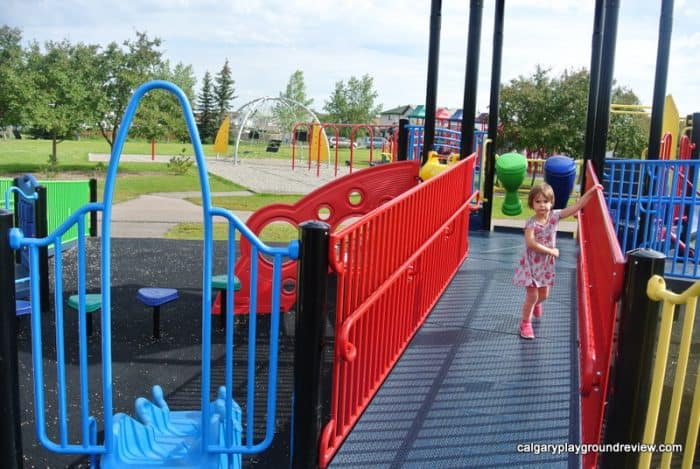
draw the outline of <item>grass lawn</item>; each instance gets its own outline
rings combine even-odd
[[[256,194],[241,196],[222,196],[212,197],[212,204],[217,207],[223,208],[228,210],[249,211],[254,211],[274,203],[293,204],[303,197],[302,193],[298,195],[286,194],[276,194],[256,193]],[[201,197],[194,197],[185,199],[200,206],[202,204]]]
[[[263,229],[260,235],[260,239],[267,243],[286,243],[299,238],[298,231],[293,225],[285,222],[274,222]],[[173,239],[190,239],[199,240],[203,239],[203,227],[202,223],[184,223],[178,225],[167,233],[165,237]],[[228,225],[224,223],[215,223],[213,226],[213,236],[214,240],[228,240]],[[240,234],[237,230],[236,235],[236,240],[240,239]]]

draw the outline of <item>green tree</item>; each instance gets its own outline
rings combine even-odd
[[[216,133],[218,124],[215,105],[216,106],[211,75],[208,70],[203,77],[202,88],[197,100],[198,126],[200,137],[203,142],[212,142]]]
[[[585,69],[566,71],[558,78],[550,78],[550,70],[538,66],[531,77],[520,76],[502,87],[500,95],[500,120],[504,130],[498,141],[498,150],[526,150],[530,153],[540,157],[556,153],[566,154],[578,159],[583,156],[586,122],[589,75]],[[612,117],[607,148],[617,147],[626,150],[646,132],[642,121],[635,119],[622,119]],[[631,101],[638,101],[633,92],[614,87],[613,96],[620,96]]]
[[[0,29],[0,91],[0,127],[22,124],[24,113],[24,105],[27,101],[28,94],[27,81],[24,76],[25,65],[24,60],[24,53],[21,46],[21,30],[4,25]]]
[[[100,90],[95,99],[95,106],[99,115],[97,122],[101,133],[111,148],[119,128],[126,107],[135,89],[146,81],[162,76],[163,70],[162,52],[158,49],[163,42],[158,38],[150,39],[146,32],[137,32],[135,41],[126,40],[123,44],[123,48],[115,42],[109,43],[101,55],[99,64]]]
[[[31,123],[36,133],[52,140],[52,152],[49,158],[51,165],[57,164],[57,144],[67,137],[71,137],[85,127],[87,122],[95,122],[94,109],[91,105],[95,85],[94,81],[95,59],[97,55],[97,46],[81,44],[73,46],[67,40],[59,42],[46,42],[44,54],[36,42],[31,45],[28,54],[28,77],[32,91],[27,106]]]
[[[173,137],[179,141],[189,141],[187,128],[182,109],[176,97],[171,93],[161,90],[154,90],[145,95],[141,102],[134,120],[133,131],[134,136],[142,137],[151,140],[169,140]],[[167,80],[178,86],[191,102],[193,98],[195,79],[191,66],[178,63],[171,71],[169,61],[164,61],[155,75],[158,79]]]
[[[313,99],[308,98],[303,70],[296,70],[290,77],[286,87],[285,91],[280,93],[279,97],[289,101],[290,102],[277,102],[273,109],[273,113],[276,119],[280,124],[281,128],[290,131],[294,123],[305,121],[308,113],[303,107],[293,104],[296,103],[309,108],[313,102]]]
[[[217,121],[221,122],[230,111],[231,107],[231,102],[236,98],[234,86],[236,82],[232,79],[232,75],[228,59],[226,59],[225,63],[215,78],[215,86],[214,91],[217,117]]]
[[[355,124],[372,122],[381,110],[381,105],[376,105],[375,101],[378,96],[378,94],[374,88],[373,78],[368,75],[364,75],[359,79],[353,76],[348,80],[347,84],[342,81],[336,82],[335,87],[329,99],[325,104],[323,109],[327,114],[327,118],[330,122],[339,123],[350,123]]]
[[[648,115],[644,114],[620,113],[611,113],[608,137],[608,147],[613,154],[630,158],[639,158],[647,147],[650,127],[650,119]],[[641,104],[639,99],[632,90],[624,88],[617,88],[613,91],[611,102],[615,104],[636,105]]]

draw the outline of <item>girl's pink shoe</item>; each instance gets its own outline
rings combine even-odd
[[[521,321],[519,328],[519,332],[521,337],[525,339],[534,339],[535,337],[533,329],[531,323],[527,321]]]
[[[541,317],[543,313],[543,309],[541,303],[539,303],[535,305],[533,309],[533,314],[535,318],[539,318]]]

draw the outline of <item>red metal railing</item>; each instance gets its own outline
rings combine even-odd
[[[695,148],[696,144],[691,142],[689,137],[686,135],[682,135],[679,141],[679,154],[678,159],[683,159],[683,160],[691,158],[692,152]]]
[[[613,338],[618,305],[623,286],[625,260],[615,233],[605,200],[602,193],[598,192],[578,216],[578,234],[581,247],[578,262],[578,305],[579,317],[581,408],[582,424],[582,442],[589,444],[600,442],[610,368],[612,356]],[[586,189],[599,182],[590,160],[586,167]],[[596,468],[597,454],[592,452],[583,456],[584,468]],[[590,279],[595,279],[596,283],[594,287]]]
[[[673,138],[671,133],[667,132],[662,137],[660,142],[659,153],[659,160],[670,160],[671,154],[673,147]]]
[[[444,172],[387,203],[352,225],[331,236],[330,264],[337,275],[336,335],[330,420],[325,426],[321,437],[319,459],[321,467],[326,467],[380,386],[416,331],[422,323],[467,255],[469,211],[477,192],[471,193],[475,159],[474,154]]]

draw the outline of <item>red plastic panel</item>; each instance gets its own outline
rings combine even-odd
[[[321,220],[329,224],[332,230],[352,218],[364,216],[381,205],[397,197],[418,184],[419,161],[403,161],[362,170],[337,179],[310,193],[293,205],[283,204],[273,204],[256,211],[245,223],[257,236],[271,222],[284,221],[296,226],[305,221],[312,220]],[[242,239],[240,245],[240,258],[236,264],[235,275],[240,279],[241,289],[235,296],[235,311],[239,313],[248,312],[250,293],[251,245]],[[270,312],[272,264],[261,257],[258,262],[258,293],[257,308],[259,312]],[[291,308],[296,298],[296,279],[297,271],[296,262],[290,261],[283,265],[282,274],[283,289],[281,297],[281,308],[285,312]]]
[[[580,250],[578,268],[578,302],[580,345],[580,367],[582,435],[582,442],[589,444],[600,443],[613,346],[613,336],[617,312],[617,304],[623,290],[624,270],[625,260],[621,251],[603,195],[599,192],[578,216]],[[586,169],[586,184],[588,189],[599,182],[589,160]],[[584,468],[595,468],[597,463],[597,453],[587,453],[583,458]],[[590,279],[595,279],[595,289]]]
[[[469,212],[478,193],[471,193],[475,154],[391,201],[350,226],[331,236],[330,262],[337,275],[336,333],[330,420],[324,428],[319,449],[320,466],[325,468],[386,377],[389,372],[448,284],[467,254]]]

